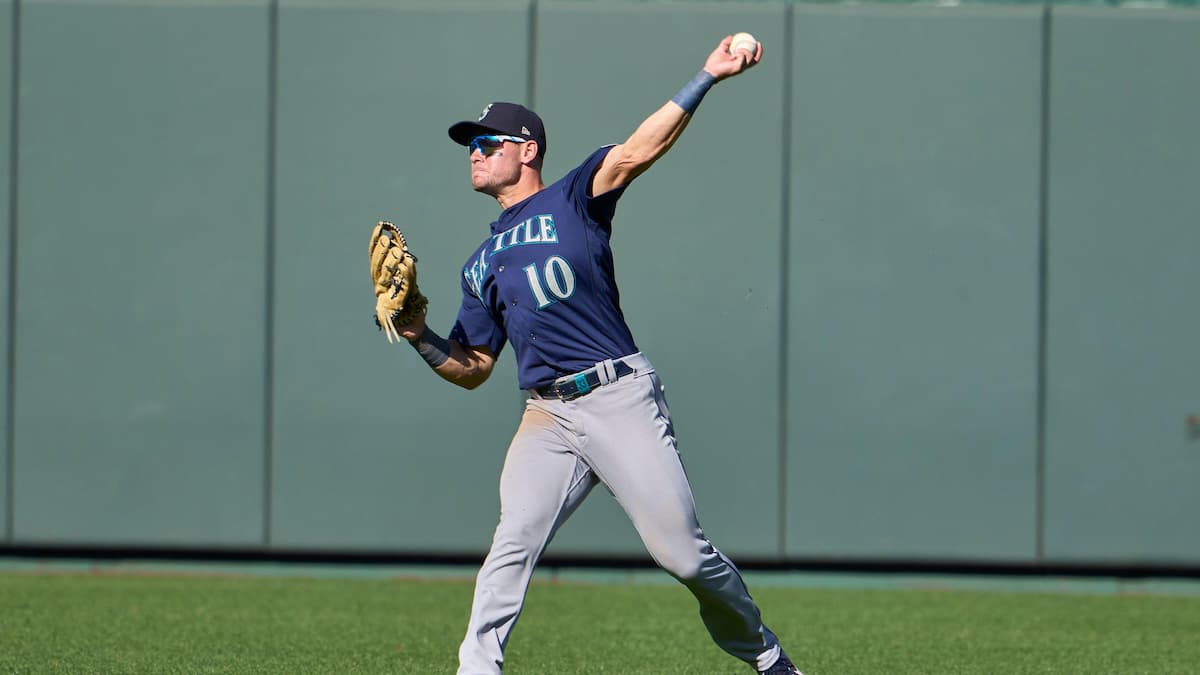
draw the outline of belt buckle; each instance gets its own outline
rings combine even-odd
[[[564,401],[571,401],[579,398],[586,394],[591,389],[585,390],[580,388],[578,381],[570,381],[558,386],[558,390],[563,393],[559,397]]]
[[[590,392],[593,389],[587,380],[587,373],[591,371],[584,371],[573,376],[572,381],[575,387],[578,396],[584,395]]]
[[[568,381],[554,385],[555,392],[562,401],[571,401],[579,398],[591,392],[593,388],[587,380],[587,370],[570,377],[572,378]]]

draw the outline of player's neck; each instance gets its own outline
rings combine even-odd
[[[523,172],[520,180],[494,196],[501,208],[506,209],[524,200],[543,189],[544,185],[539,172]]]

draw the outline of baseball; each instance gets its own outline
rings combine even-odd
[[[755,37],[749,33],[745,32],[739,32],[734,35],[729,46],[729,54],[735,54],[739,50],[746,50],[752,57],[756,54],[758,47],[758,43]]]

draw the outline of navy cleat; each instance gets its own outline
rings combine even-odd
[[[779,657],[772,666],[762,671],[758,671],[760,675],[803,675],[787,656],[781,651]]]

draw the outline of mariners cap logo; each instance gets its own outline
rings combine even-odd
[[[482,121],[490,112],[494,104],[489,103],[483,110],[477,121]]]

